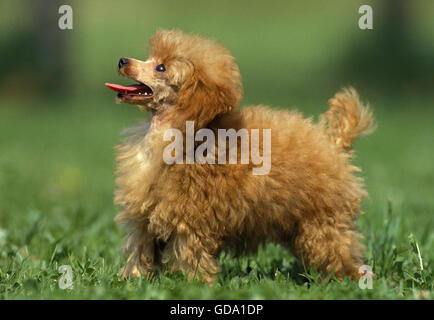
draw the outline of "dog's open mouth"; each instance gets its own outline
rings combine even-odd
[[[152,89],[148,86],[142,83],[132,85],[124,86],[116,84],[108,83],[104,83],[108,88],[117,92],[118,92],[117,97],[122,101],[130,103],[135,103],[139,104],[142,102],[152,99],[153,95]]]

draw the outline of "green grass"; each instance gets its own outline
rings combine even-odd
[[[141,279],[121,281],[116,274],[124,261],[120,250],[126,231],[113,222],[116,211],[112,198],[114,186],[114,147],[121,129],[135,123],[142,115],[134,107],[114,105],[111,95],[94,103],[80,101],[54,106],[28,108],[16,106],[0,110],[0,298],[7,299],[119,299],[396,299],[433,298],[433,277],[432,270],[434,237],[433,232],[434,196],[434,158],[432,121],[434,113],[428,101],[409,107],[403,104],[397,105],[392,101],[379,99],[374,105],[379,125],[376,133],[358,142],[356,163],[362,167],[370,197],[363,204],[364,213],[358,222],[367,246],[367,264],[373,266],[376,276],[372,290],[360,290],[358,283],[351,280],[323,282],[313,270],[304,270],[287,251],[273,244],[260,248],[257,254],[235,258],[228,252],[219,257],[223,270],[215,286],[209,287],[197,282],[188,282],[182,274],[167,275],[164,271],[152,281]],[[65,264],[72,266],[74,281],[72,290],[60,290],[58,267]],[[316,115],[325,110],[321,99],[305,104],[294,100],[307,115]],[[285,105],[285,97],[279,99],[279,105]],[[421,253],[421,261],[417,253],[416,243]]]

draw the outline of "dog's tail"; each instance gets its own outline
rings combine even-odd
[[[351,87],[349,88],[344,88],[328,101],[331,109],[321,115],[321,122],[328,127],[326,127],[326,131],[330,138],[340,147],[344,150],[350,152],[352,145],[358,137],[367,135],[373,132],[376,127],[373,114],[369,107],[361,104],[357,92]]]

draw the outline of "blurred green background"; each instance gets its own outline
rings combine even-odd
[[[383,284],[377,293],[366,293],[366,297],[425,297],[432,289],[412,256],[408,236],[414,233],[430,275],[433,258],[434,170],[434,40],[434,4],[433,0],[329,1],[213,1],[133,0],[113,1],[1,0],[0,8],[0,298],[65,296],[65,292],[56,291],[57,264],[71,264],[82,273],[74,297],[212,298],[216,297],[269,298],[301,297],[334,298],[333,293],[319,286],[312,297],[308,292],[286,289],[246,289],[242,281],[227,291],[225,277],[234,276],[227,270],[223,277],[221,289],[210,288],[175,290],[168,285],[155,284],[154,291],[134,291],[141,286],[133,285],[124,293],[115,275],[122,262],[120,248],[125,233],[112,222],[117,210],[112,203],[114,184],[114,146],[119,140],[119,132],[146,116],[131,105],[115,105],[113,93],[104,87],[104,82],[128,83],[117,74],[117,61],[122,55],[144,59],[147,54],[147,39],[159,28],[177,28],[217,39],[231,50],[238,62],[244,79],[245,97],[242,105],[263,103],[279,108],[297,108],[307,116],[317,116],[327,109],[327,101],[341,86],[352,85],[358,90],[363,101],[370,103],[378,120],[378,131],[356,144],[356,163],[362,167],[370,197],[364,204],[365,215],[361,217],[359,225],[366,236],[368,262],[374,265]],[[373,7],[374,30],[359,30],[359,8],[364,3]],[[68,3],[73,9],[73,30],[60,30],[58,7]],[[270,274],[277,270],[292,273],[290,266],[269,264]],[[337,297],[363,298],[362,292],[355,295],[344,290]],[[114,294],[94,289],[96,283],[111,290]],[[262,278],[269,278],[267,272],[262,272]],[[231,269],[228,261],[223,269]]]

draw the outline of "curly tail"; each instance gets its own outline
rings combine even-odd
[[[344,150],[350,152],[352,145],[358,137],[367,135],[373,132],[376,127],[373,114],[369,107],[361,104],[357,93],[354,88],[344,88],[334,96],[336,97],[329,99],[330,110],[329,110],[321,115],[321,122],[328,125],[326,131],[330,138],[340,147]]]

